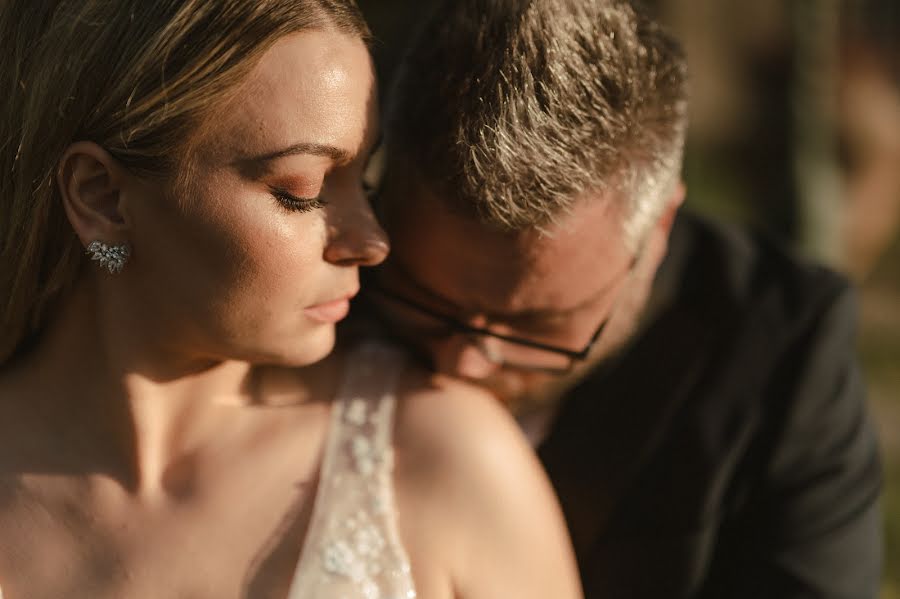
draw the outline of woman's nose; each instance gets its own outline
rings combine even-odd
[[[360,190],[352,201],[328,212],[328,240],[324,253],[325,260],[334,264],[344,266],[374,266],[382,262],[387,257],[390,247],[387,235],[378,222],[364,193]]]

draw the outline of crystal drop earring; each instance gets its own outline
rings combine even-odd
[[[91,260],[99,262],[100,266],[107,269],[110,274],[118,274],[123,270],[130,256],[131,250],[129,244],[107,244],[98,240],[90,243],[86,253],[91,256]]]

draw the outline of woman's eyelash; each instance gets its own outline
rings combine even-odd
[[[323,197],[307,198],[300,198],[282,189],[272,188],[271,192],[275,199],[282,207],[291,212],[308,212],[320,209],[326,205],[327,201]]]

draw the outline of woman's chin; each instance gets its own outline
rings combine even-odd
[[[223,356],[229,359],[257,365],[289,367],[299,367],[311,365],[327,357],[334,349],[336,342],[336,330],[334,325],[328,324],[297,332],[283,332],[266,334],[263,338],[244,339],[238,342],[232,340],[225,345],[229,348]]]
[[[328,356],[333,350],[335,346],[335,327],[330,325],[320,327],[316,330],[297,337],[293,343],[283,344],[277,358],[277,363],[282,366],[295,367],[306,366],[317,362]]]

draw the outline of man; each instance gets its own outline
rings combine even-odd
[[[373,305],[393,332],[419,350],[436,370],[474,381],[492,390],[509,405],[535,444],[560,497],[574,543],[587,596],[601,598],[875,597],[880,571],[879,462],[853,351],[855,298],[845,281],[824,269],[793,260],[772,243],[678,213],[685,192],[679,177],[686,119],[686,73],[679,46],[626,1],[615,0],[449,0],[440,4],[408,53],[393,88],[386,133],[388,161],[379,205],[392,240],[392,256],[369,287]]]

